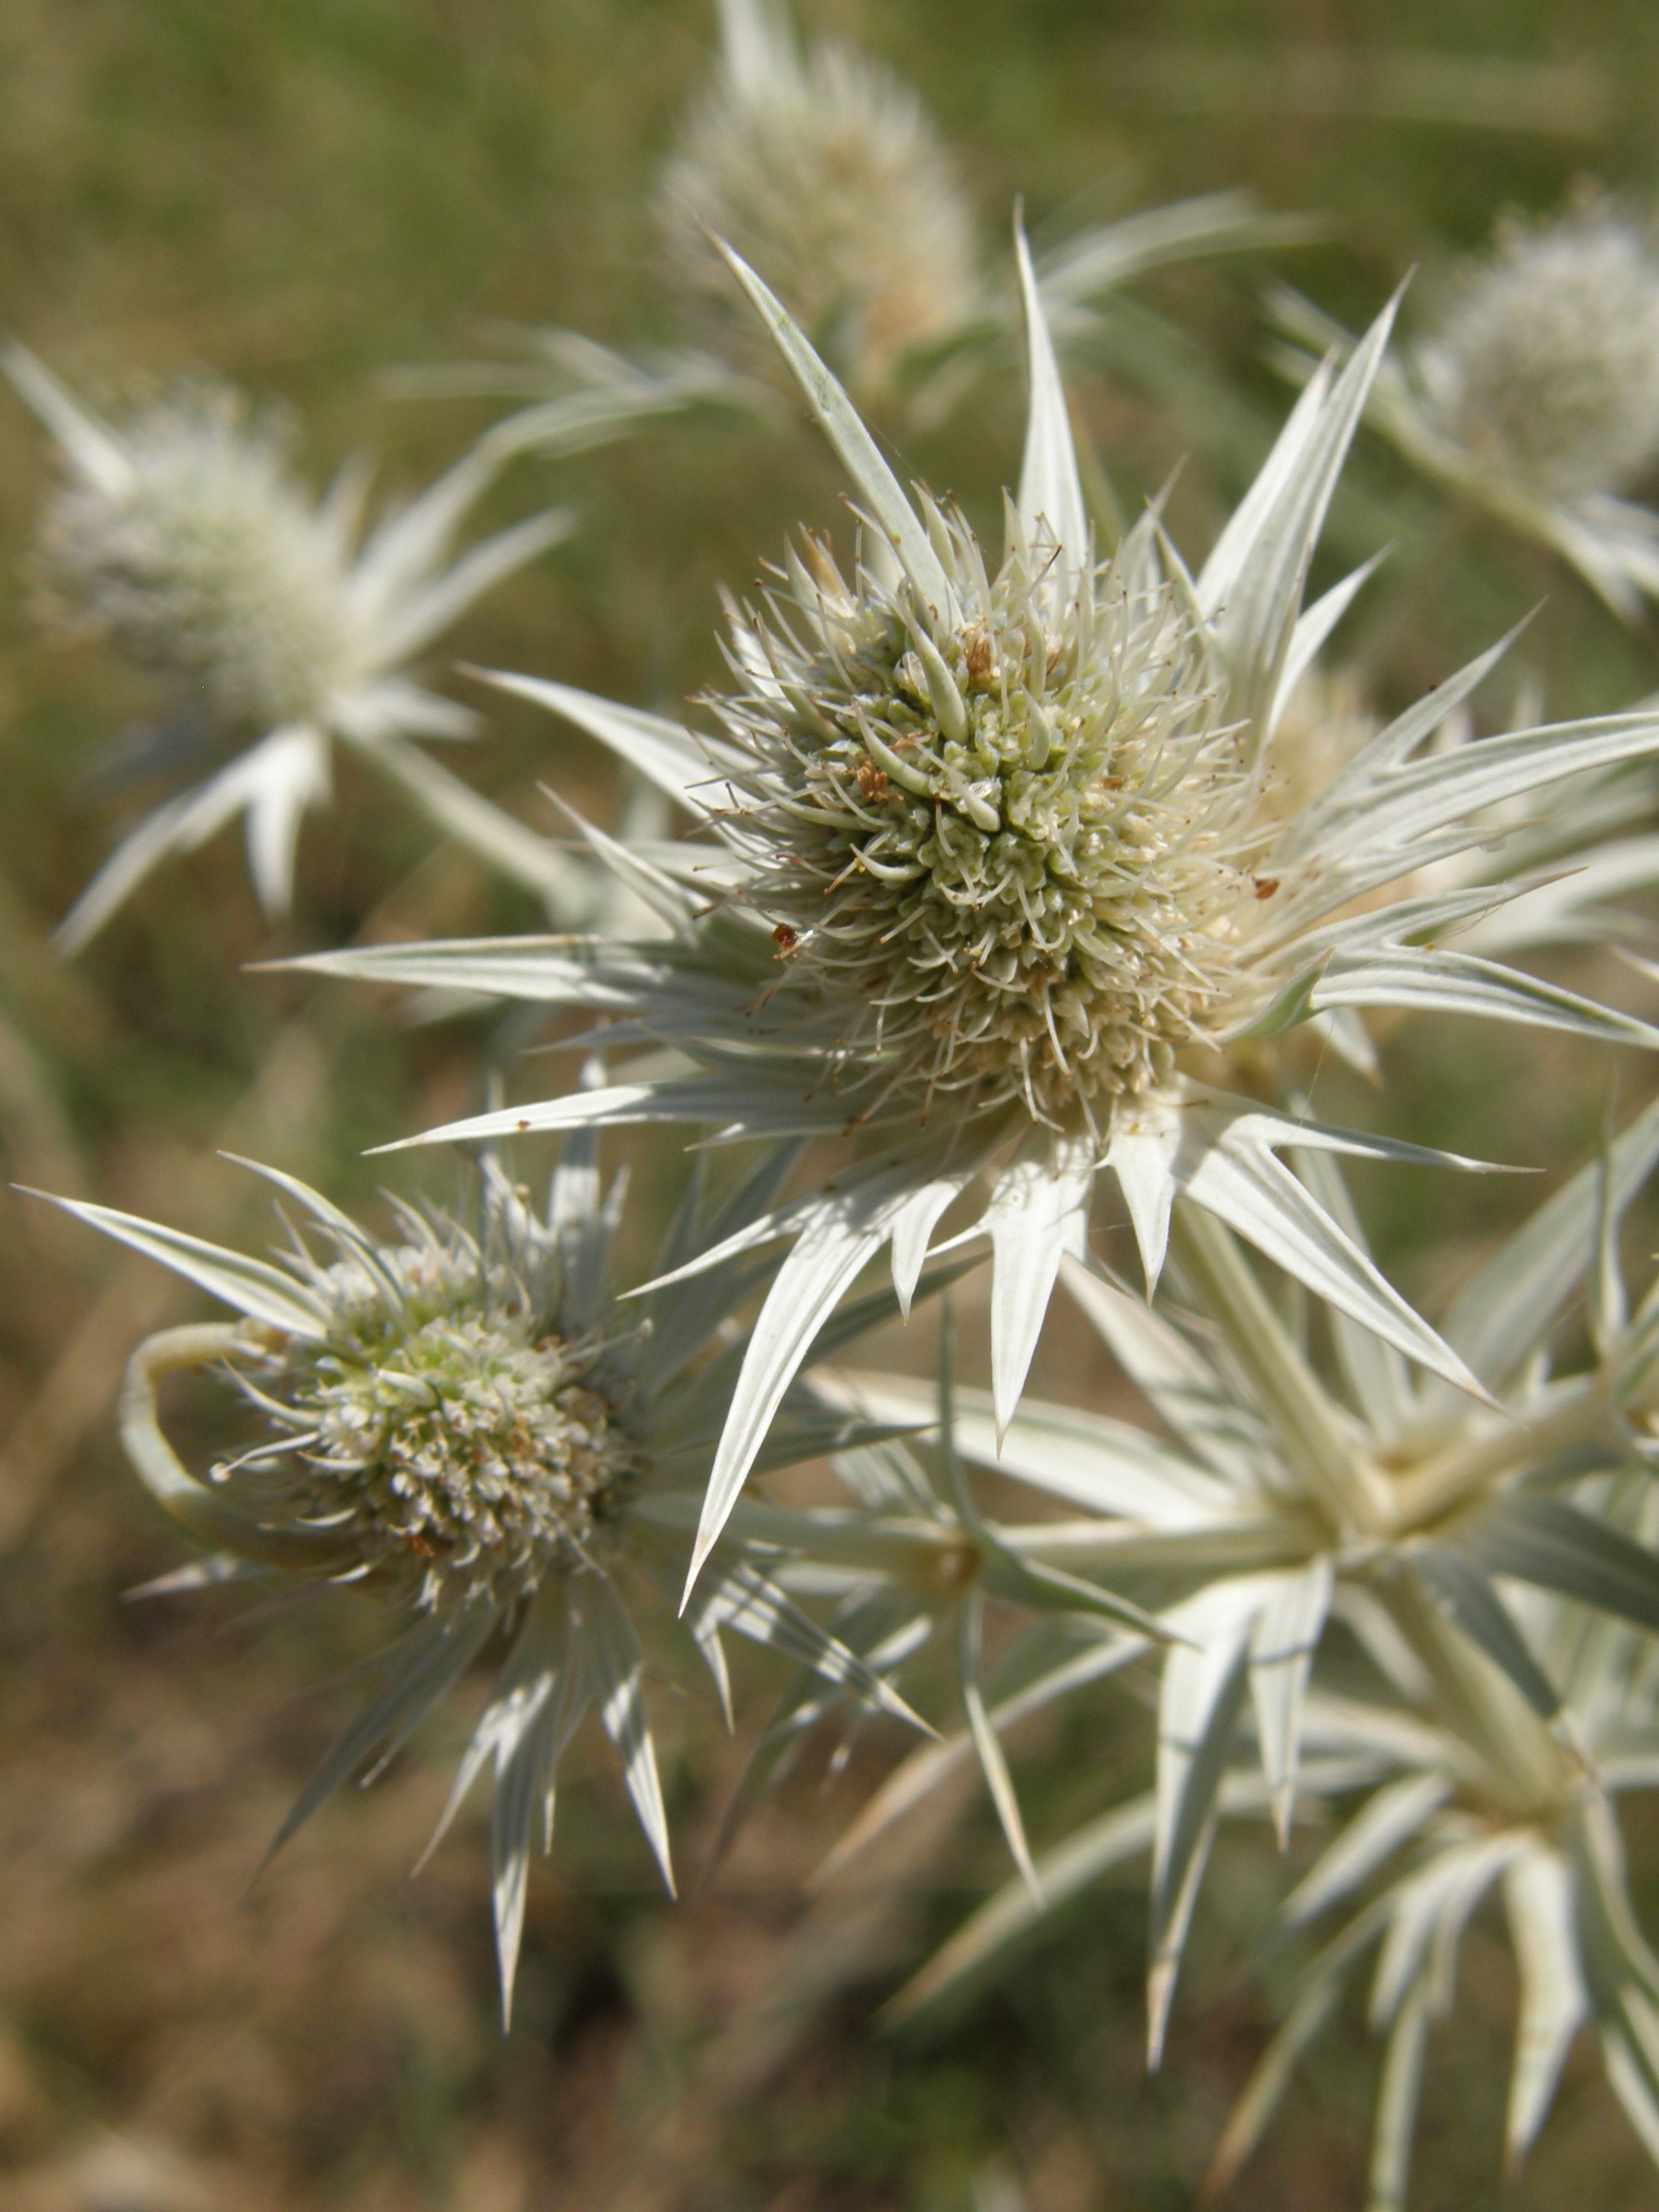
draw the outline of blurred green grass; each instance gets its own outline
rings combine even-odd
[[[244,1887],[284,1802],[350,1702],[351,1682],[311,1686],[373,1648],[366,1625],[324,1607],[228,1626],[223,1607],[125,1607],[118,1593],[181,1555],[117,1462],[106,1407],[126,1342],[170,1310],[154,1277],[9,1200],[0,1296],[0,1895],[9,1928],[0,2022],[0,2196],[22,2211],[191,2207],[781,2208],[965,2212],[989,2161],[1018,2172],[1031,2212],[1185,2206],[1268,2015],[1250,1966],[1279,1877],[1267,1843],[1237,1849],[1200,1927],[1166,2074],[1140,2071],[1141,1904],[1129,1881],[1077,1907],[1004,1987],[925,2034],[884,2039],[870,2006],[1003,1863],[974,1806],[843,1898],[805,1905],[801,1878],[894,1745],[878,1734],[827,1799],[811,1759],[710,1887],[672,1909],[655,1897],[613,1794],[579,1780],[563,1806],[557,1870],[534,1883],[518,2027],[495,2033],[480,1832],[466,1824],[412,1892],[401,1878],[445,1787],[436,1755],[331,1808],[245,1903]],[[386,399],[388,370],[469,356],[500,322],[560,320],[623,344],[670,336],[646,210],[653,169],[706,64],[712,28],[702,0],[11,0],[0,17],[0,297],[7,325],[95,395],[209,365],[299,411],[313,474],[372,444],[389,486],[422,482],[483,419],[477,408]],[[0,664],[7,804],[0,811],[0,1131],[9,1176],[85,1190],[224,1235],[262,1222],[264,1201],[205,1158],[228,1140],[365,1198],[386,1173],[362,1148],[474,1103],[490,1034],[477,1023],[412,1030],[368,997],[241,971],[245,961],[376,928],[452,932],[534,925],[535,916],[343,770],[340,805],[307,830],[295,927],[273,941],[253,911],[229,840],[159,880],[82,962],[60,969],[45,941],[113,829],[85,781],[102,744],[149,696],[100,658],[44,644],[27,616],[25,550],[46,465],[33,424],[0,405]],[[1352,322],[1418,262],[1428,283],[1509,207],[1547,207],[1581,172],[1651,196],[1659,133],[1659,15],[1644,0],[1120,3],[822,0],[808,21],[869,42],[915,81],[954,142],[994,241],[1022,191],[1036,232],[1175,195],[1246,183],[1269,205],[1328,212],[1333,237],[1281,266]],[[805,436],[677,429],[507,485],[502,511],[555,493],[583,510],[572,544],[494,599],[453,639],[455,658],[556,674],[645,703],[676,703],[715,678],[714,584],[744,585],[797,520],[838,525],[838,480]],[[1170,499],[1176,536],[1200,550],[1286,404],[1258,356],[1255,263],[1178,270],[1147,286],[1079,398],[1127,507],[1191,456]],[[1383,704],[1423,688],[1542,599],[1518,657],[1561,711],[1624,704],[1656,682],[1651,638],[1627,638],[1561,570],[1477,527],[1449,586],[1412,608],[1377,674]],[[1421,1029],[1387,1048],[1411,1134],[1558,1169],[1593,1138],[1613,1073],[1599,1057]],[[1506,1969],[1477,1944],[1460,2027],[1437,2049],[1414,2201],[1425,2209],[1495,2205]],[[1358,2201],[1371,2052],[1354,2017],[1333,2034],[1237,2201],[1291,2211]],[[1653,2206],[1659,2189],[1581,2053],[1540,2152],[1507,2203]],[[1365,1194],[1387,1253],[1413,1288],[1451,1282],[1516,1201],[1507,1188],[1372,1176]],[[1029,1772],[1037,1832],[1120,1794],[1145,1751],[1133,1705],[1115,1694],[1069,1717]],[[988,524],[1018,453],[1018,392],[989,385],[901,457]],[[529,711],[496,702],[467,772],[533,817],[550,770],[602,814],[611,797],[599,762]],[[1392,536],[1402,578],[1438,526],[1434,502],[1367,444],[1333,520],[1333,565]],[[665,1692],[687,1866],[707,1848],[745,1748],[709,1743]],[[1076,1384],[1076,1343],[1048,1346],[1043,1386]],[[442,1192],[453,1170],[440,1161],[398,1173]],[[680,1170],[665,1152],[647,1180],[665,1197]]]

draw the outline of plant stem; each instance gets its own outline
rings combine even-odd
[[[1178,1199],[1171,1219],[1170,1250],[1184,1280],[1219,1330],[1286,1447],[1315,1503],[1328,1515],[1339,1531],[1377,1534],[1391,1527],[1392,1498],[1383,1477],[1364,1460],[1342,1425],[1340,1414],[1289,1335],[1229,1231],[1207,1212]]]
[[[1535,1421],[1510,1420],[1474,1440],[1459,1443],[1442,1455],[1396,1477],[1390,1486],[1395,1524],[1399,1529],[1419,1529],[1486,1491],[1523,1463],[1534,1462],[1608,1431],[1610,1413],[1607,1387],[1601,1374],[1586,1376],[1556,1407]]]
[[[1441,1612],[1410,1565],[1403,1563],[1395,1571],[1379,1577],[1374,1585],[1394,1620],[1431,1677],[1443,1723],[1475,1753],[1507,1813],[1521,1818],[1553,1814],[1571,1796],[1580,1771],[1568,1751],[1510,1680]]]
[[[249,1339],[241,1324],[222,1322],[182,1326],[155,1333],[139,1344],[129,1360],[118,1407],[122,1444],[143,1482],[164,1509],[202,1540],[262,1565],[325,1575],[349,1563],[336,1539],[322,1530],[269,1528],[251,1519],[185,1471],[161,1428],[156,1401],[156,1383],[167,1375],[201,1370],[251,1352]]]

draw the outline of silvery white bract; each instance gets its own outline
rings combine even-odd
[[[550,1850],[558,1759],[591,1706],[615,1744],[639,1822],[671,1887],[668,1834],[629,1605],[682,1572],[686,1527],[720,1434],[744,1337],[732,1314],[755,1286],[753,1264],[726,1261],[693,1280],[617,1304],[605,1279],[623,1185],[602,1192],[590,1134],[567,1146],[540,1217],[486,1160],[477,1226],[399,1206],[395,1239],[379,1242],[315,1192],[276,1170],[258,1169],[302,1209],[306,1229],[271,1264],[100,1206],[61,1200],[70,1212],[210,1291],[242,1318],[161,1331],[134,1352],[121,1401],[122,1436],[136,1468],[161,1503],[214,1553],[155,1588],[178,1589],[270,1571],[366,1589],[406,1621],[383,1691],[338,1741],[282,1826],[280,1844],[346,1776],[390,1759],[499,1628],[511,1638],[495,1688],[466,1750],[434,1846],[483,1766],[494,1771],[494,1903],[504,2005],[509,2007],[532,1839]],[[727,1545],[691,1625],[730,1717],[723,1631],[766,1644],[808,1669],[821,1686],[912,1717],[879,1675],[795,1602],[769,1572],[769,1551]],[[200,1480],[183,1468],[157,1422],[156,1386],[167,1374],[204,1369],[229,1376],[263,1434]],[[670,1231],[660,1260],[671,1269],[766,1209],[787,1161],[769,1158],[703,1224],[698,1178]],[[767,1464],[785,1467],[871,1434],[802,1386],[785,1403],[765,1449]],[[823,1350],[892,1310],[890,1297],[837,1317]]]
[[[1659,454],[1659,240],[1613,205],[1598,200],[1540,226],[1510,225],[1488,259],[1468,272],[1437,324],[1382,365],[1369,404],[1370,418],[1408,459],[1443,486],[1556,550],[1623,617],[1636,619],[1644,598],[1659,597],[1659,516],[1622,495],[1650,472]],[[1290,336],[1322,353],[1345,335],[1305,301],[1289,293],[1276,296],[1275,315]],[[1309,356],[1289,355],[1286,364],[1297,374],[1312,366]]]
[[[77,902],[59,932],[66,950],[82,946],[167,854],[193,849],[239,815],[245,818],[249,867],[262,908],[274,920],[289,911],[301,819],[329,796],[331,743],[345,741],[450,833],[546,900],[555,918],[571,921],[592,912],[583,871],[439,766],[408,738],[470,736],[477,717],[414,681],[408,666],[484,592],[567,533],[568,512],[539,514],[451,557],[455,534],[501,465],[486,441],[410,505],[392,508],[358,543],[364,474],[349,468],[319,503],[294,478],[278,425],[251,419],[240,396],[223,386],[202,384],[107,423],[84,407],[29,353],[13,346],[4,361],[14,384],[57,438],[66,474],[43,515],[40,547],[58,609],[69,624],[186,685],[221,738],[246,747],[202,781],[157,808],[124,841]]]
[[[1520,1987],[1504,2130],[1505,2166],[1512,2175],[1537,2137],[1579,2029],[1595,2033],[1607,2075],[1651,2156],[1659,2161],[1659,1965],[1642,1935],[1629,1897],[1615,1807],[1620,1795],[1659,1784],[1656,1649],[1651,1637],[1565,1601],[1529,1592],[1516,1604],[1532,1642],[1562,1687],[1559,1726],[1549,1733],[1523,1704],[1485,1698],[1493,1726],[1482,1745],[1443,1720],[1442,1697],[1407,1648],[1372,1639],[1382,1683],[1375,1699],[1309,1694],[1302,1728],[1306,1751],[1297,1817],[1316,1833],[1340,1823],[1282,1907],[1285,1929],[1303,1932],[1346,1915],[1295,1980],[1287,2015],[1240,2097],[1218,2147],[1203,2195],[1214,2202],[1251,2154],[1289,2086],[1298,2057],[1315,2043],[1369,1954],[1376,1954],[1367,2011],[1386,2046],[1377,2089],[1366,2202],[1372,2212],[1402,2212],[1428,2035],[1452,2010],[1461,1942],[1477,1911],[1500,1899]],[[1111,1809],[1036,1862],[1037,1889],[1011,1883],[981,1909],[890,2004],[890,2017],[908,2020],[1002,1970],[1050,1917],[1154,1845],[1158,1808],[1151,1796]],[[1601,1485],[1586,1504],[1650,1545],[1656,1532],[1651,1487]],[[1228,1759],[1215,1787],[1216,1808],[1227,1821],[1264,1815],[1267,1802],[1259,1773]]]
[[[1628,1892],[1615,1804],[1624,1793],[1659,1784],[1659,1660],[1650,1635],[1534,1590],[1510,1601],[1561,1693],[1556,1730],[1547,1731],[1521,1699],[1492,1697],[1493,1680],[1468,1681],[1488,1722],[1481,1741],[1444,1717],[1447,1650],[1432,1680],[1407,1646],[1374,1634],[1370,1646],[1383,1682],[1375,1699],[1309,1693],[1301,1729],[1306,1752],[1297,1815],[1316,1832],[1341,1824],[1284,1903],[1283,1926],[1297,1932],[1347,1916],[1295,1979],[1289,2011],[1237,2103],[1213,2159],[1204,2196],[1213,2202],[1249,2157],[1289,2086],[1297,2060],[1316,2040],[1369,1954],[1376,1954],[1367,2013],[1386,2046],[1377,2089],[1366,2201],[1372,2212],[1402,2212],[1429,2033],[1452,2011],[1461,1942],[1476,1911],[1500,1899],[1520,1987],[1504,2129],[1505,2165],[1512,2176],[1537,2136],[1580,2028],[1595,2035],[1606,2074],[1650,2155],[1659,2161],[1659,1966],[1639,1928]],[[981,1908],[892,2002],[890,2016],[907,2020],[1001,1969],[1045,1920],[1155,1844],[1158,1805],[1152,1796],[1109,1811],[1036,1862],[1037,1887],[1012,1883]],[[1656,1523],[1650,1481],[1581,1485],[1579,1503],[1652,1559]],[[1215,1808],[1227,1820],[1261,1816],[1268,1809],[1260,1773],[1227,1760],[1215,1786]]]
[[[1369,2022],[1385,2042],[1374,2118],[1368,2201],[1381,2212],[1399,2212],[1406,2199],[1413,2129],[1430,2032],[1451,2012],[1462,1937],[1482,1905],[1500,1899],[1519,1986],[1504,2131],[1505,2167],[1514,2174],[1548,2114],[1568,2052],[1581,2027],[1595,2035],[1606,2075],[1650,2155],[1659,2161],[1659,1965],[1640,1930],[1628,1892],[1616,1806],[1622,1794],[1659,1784],[1659,1659],[1651,1636],[1534,1591],[1514,1601],[1532,1646],[1562,1692],[1557,1733],[1546,1733],[1525,1709],[1492,1716],[1499,1725],[1479,1749],[1443,1721],[1422,1680],[1404,1669],[1392,1704],[1310,1698],[1307,1734],[1320,1793],[1350,1792],[1339,1771],[1342,1759],[1370,1762],[1364,1797],[1285,1903],[1283,1920],[1298,1929],[1339,1923],[1297,1980],[1290,2012],[1240,2099],[1212,2162],[1211,2189],[1224,2188],[1250,2154],[1287,2087],[1295,2061],[1327,2023],[1346,1984],[1374,1950]],[[1620,1531],[1648,1563],[1658,1527],[1650,1478],[1581,1486],[1577,1500],[1604,1531]]]
[[[1554,785],[1545,809],[1528,793],[1498,801],[1480,816],[1480,841],[1425,863],[1389,887],[1394,900],[1492,890],[1498,902],[1456,929],[1457,951],[1491,958],[1551,945],[1622,943],[1638,950],[1654,946],[1655,926],[1640,910],[1614,902],[1659,881],[1659,833],[1632,826],[1652,817],[1659,785],[1652,763],[1638,762]],[[1289,819],[1380,734],[1384,724],[1354,678],[1339,664],[1328,669],[1316,660],[1299,677],[1279,712],[1272,738],[1273,779],[1263,798],[1275,819]],[[1451,710],[1422,749],[1426,759],[1478,741],[1468,702]],[[1372,1077],[1381,1071],[1363,1026],[1353,1021],[1328,1030],[1332,1048]],[[1540,705],[1533,685],[1522,684],[1503,735],[1537,721]]]
[[[1000,1735],[1013,1719],[1063,1692],[1112,1674],[1165,1634],[1142,1607],[1072,1572],[1042,1521],[1023,1526],[994,1521],[983,1513],[956,1443],[963,1431],[954,1412],[952,1330],[946,1309],[937,1384],[897,1385],[905,1408],[896,1422],[868,1424],[873,1439],[831,1460],[848,1505],[786,1509],[769,1501],[738,1500],[726,1536],[769,1547],[778,1584],[803,1598],[833,1601],[837,1632],[890,1680],[917,1654],[943,1649],[970,1747],[1022,1877],[1035,1882],[1024,1825]],[[830,1702],[824,1685],[804,1669],[757,1745],[739,1808],[794,1747]],[[939,1783],[961,1747],[944,1745],[937,1759],[908,1763],[896,1786],[879,1794],[826,1865],[825,1874]],[[863,1424],[867,1380],[853,1386],[827,1372],[815,1378],[820,1400]],[[1020,1631],[991,1662],[987,1651],[987,1608],[1024,1614]],[[938,1450],[922,1454],[882,1430],[936,1426]],[[1011,1673],[1032,1679],[1012,1707],[994,1702],[998,1682]]]
[[[1452,1304],[1443,1335],[1492,1395],[1481,1404],[1433,1377],[1417,1384],[1398,1354],[1335,1310],[1325,1316],[1340,1388],[1323,1381],[1224,1226],[1195,1209],[1177,1217],[1173,1269],[1192,1324],[1185,1328],[1074,1262],[1068,1286],[1168,1434],[1078,1409],[1024,1402],[1000,1439],[989,1399],[965,1397],[957,1409],[955,1449],[1058,1498],[1083,1518],[1019,1532],[1022,1550],[1156,1613],[1170,1647],[1162,1663],[1158,1784],[1152,1808],[1152,2051],[1160,2051],[1177,1968],[1243,1713],[1249,1705],[1260,1760],[1261,1799],[1286,1836],[1298,1784],[1310,1673],[1333,1610],[1386,1651],[1404,1644],[1449,1695],[1479,1756],[1533,1759],[1558,1787],[1572,1765],[1544,1723],[1559,1722],[1560,1692],[1500,1594],[1500,1583],[1527,1583],[1659,1631],[1659,1558],[1578,1496],[1587,1469],[1645,1476],[1659,1447],[1659,1281],[1629,1314],[1614,1257],[1621,1218],[1659,1160],[1659,1108],[1650,1108],[1493,1255]],[[881,1421],[927,1419],[930,1391],[898,1377],[857,1376],[844,1394],[847,1409]],[[1596,1353],[1588,1368],[1553,1375],[1547,1358],[1550,1335],[1589,1277]],[[944,1753],[928,1753],[863,1819],[860,1842],[935,1774]],[[1334,1214],[1359,1231],[1330,1161],[1312,1154],[1300,1164]]]
[[[568,716],[703,817],[720,842],[653,860],[594,834],[595,850],[655,903],[671,933],[650,946],[568,939],[405,947],[322,957],[325,970],[580,1006],[676,1049],[607,1090],[526,1105],[433,1133],[468,1138],[601,1121],[707,1121],[730,1139],[857,1133],[853,1162],[745,1233],[793,1240],[763,1310],[714,1470],[697,1557],[714,1540],[807,1340],[864,1267],[888,1246],[903,1299],[945,1214],[982,1190],[962,1230],[990,1239],[995,1419],[1012,1418],[1061,1256],[1084,1251],[1097,1176],[1115,1172],[1155,1283],[1176,1194],[1235,1229],[1310,1288],[1411,1358],[1476,1390],[1468,1365],[1393,1291],[1350,1231],[1277,1157],[1286,1144],[1413,1161],[1437,1157],[1395,1141],[1331,1129],[1219,1086],[1240,1049],[1257,1066],[1279,1034],[1322,1015],[1339,1042],[1368,1006],[1476,1013],[1651,1047],[1659,1032],[1493,961],[1434,945],[1431,937],[1503,904],[1504,884],[1413,894],[1415,874],[1486,842],[1492,809],[1544,788],[1653,758],[1659,720],[1650,711],[1544,727],[1429,753],[1422,750],[1499,657],[1495,647],[1373,737],[1286,816],[1276,811],[1273,737],[1281,706],[1356,591],[1352,576],[1302,613],[1302,590],[1328,501],[1389,332],[1385,314],[1340,375],[1322,368],[1195,580],[1151,516],[1103,563],[1089,539],[1055,359],[1026,258],[1032,400],[1021,488],[995,576],[959,515],[905,495],[839,386],[758,278],[733,262],[858,488],[866,550],[849,581],[811,539],[763,611],[736,612],[716,738],[548,682],[505,680]]]
[[[495,426],[484,441],[501,461],[526,452],[551,459],[595,449],[670,419],[702,413],[744,416],[774,406],[775,395],[754,378],[703,351],[681,347],[630,358],[571,329],[550,326],[507,330],[503,336],[514,349],[508,359],[402,370],[393,387],[405,396],[508,398],[530,403]]]

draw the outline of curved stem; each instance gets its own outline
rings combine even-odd
[[[270,1529],[252,1520],[187,1473],[161,1428],[156,1398],[157,1384],[167,1375],[197,1370],[249,1351],[248,1340],[240,1324],[220,1322],[185,1326],[159,1332],[143,1340],[129,1358],[119,1398],[118,1419],[123,1444],[134,1468],[154,1497],[173,1517],[204,1541],[262,1565],[328,1575],[352,1563],[335,1538],[321,1531]]]

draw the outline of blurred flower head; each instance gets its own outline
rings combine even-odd
[[[422,797],[440,770],[410,758],[406,738],[467,736],[476,718],[412,679],[407,665],[489,586],[566,533],[568,514],[543,513],[450,559],[455,533],[499,468],[501,455],[483,444],[408,506],[392,508],[360,540],[364,471],[348,468],[319,502],[291,474],[286,432],[275,417],[258,418],[229,387],[203,381],[107,423],[88,411],[27,351],[13,346],[4,362],[14,384],[58,440],[65,475],[43,514],[40,546],[59,619],[179,682],[235,755],[201,781],[155,810],[121,843],[64,921],[59,939],[72,950],[92,936],[165,856],[197,847],[239,814],[246,817],[250,873],[265,913],[280,918],[290,905],[298,835],[304,812],[328,799],[332,741],[350,743]]]
[[[695,105],[663,173],[658,209],[666,269],[696,313],[746,343],[752,329],[709,231],[730,241],[775,288],[854,389],[868,395],[884,392],[904,354],[951,335],[970,319],[979,303],[973,216],[944,144],[912,89],[872,58],[840,46],[817,46],[803,54],[777,0],[724,0],[719,76]]]
[[[1489,258],[1463,273],[1437,325],[1381,365],[1367,404],[1373,424],[1428,478],[1567,560],[1616,612],[1632,621],[1659,592],[1659,514],[1625,495],[1659,458],[1659,233],[1608,199],[1583,196],[1553,222],[1504,228]],[[1320,355],[1352,344],[1344,330],[1299,295],[1281,289],[1271,299],[1276,321],[1293,343],[1279,356],[1285,372],[1304,381]]]
[[[1346,669],[1313,663],[1301,675],[1285,696],[1272,735],[1261,805],[1274,819],[1290,819],[1336,776],[1379,732],[1382,725],[1358,678]]]
[[[276,418],[252,419],[241,396],[225,386],[204,384],[136,410],[121,427],[127,467],[100,481],[73,474],[53,492],[42,517],[39,541],[54,607],[69,625],[107,641],[138,663],[198,683],[212,708],[227,720],[258,726],[318,719],[363,656],[345,588],[348,548],[336,519],[308,501],[290,472],[289,428]]]
[[[1613,204],[1597,200],[1541,225],[1513,222],[1500,231],[1492,256],[1471,272],[1435,330],[1414,350],[1433,425],[1449,441],[1547,494],[1571,495],[1622,490],[1642,474],[1659,451],[1659,242]]]

